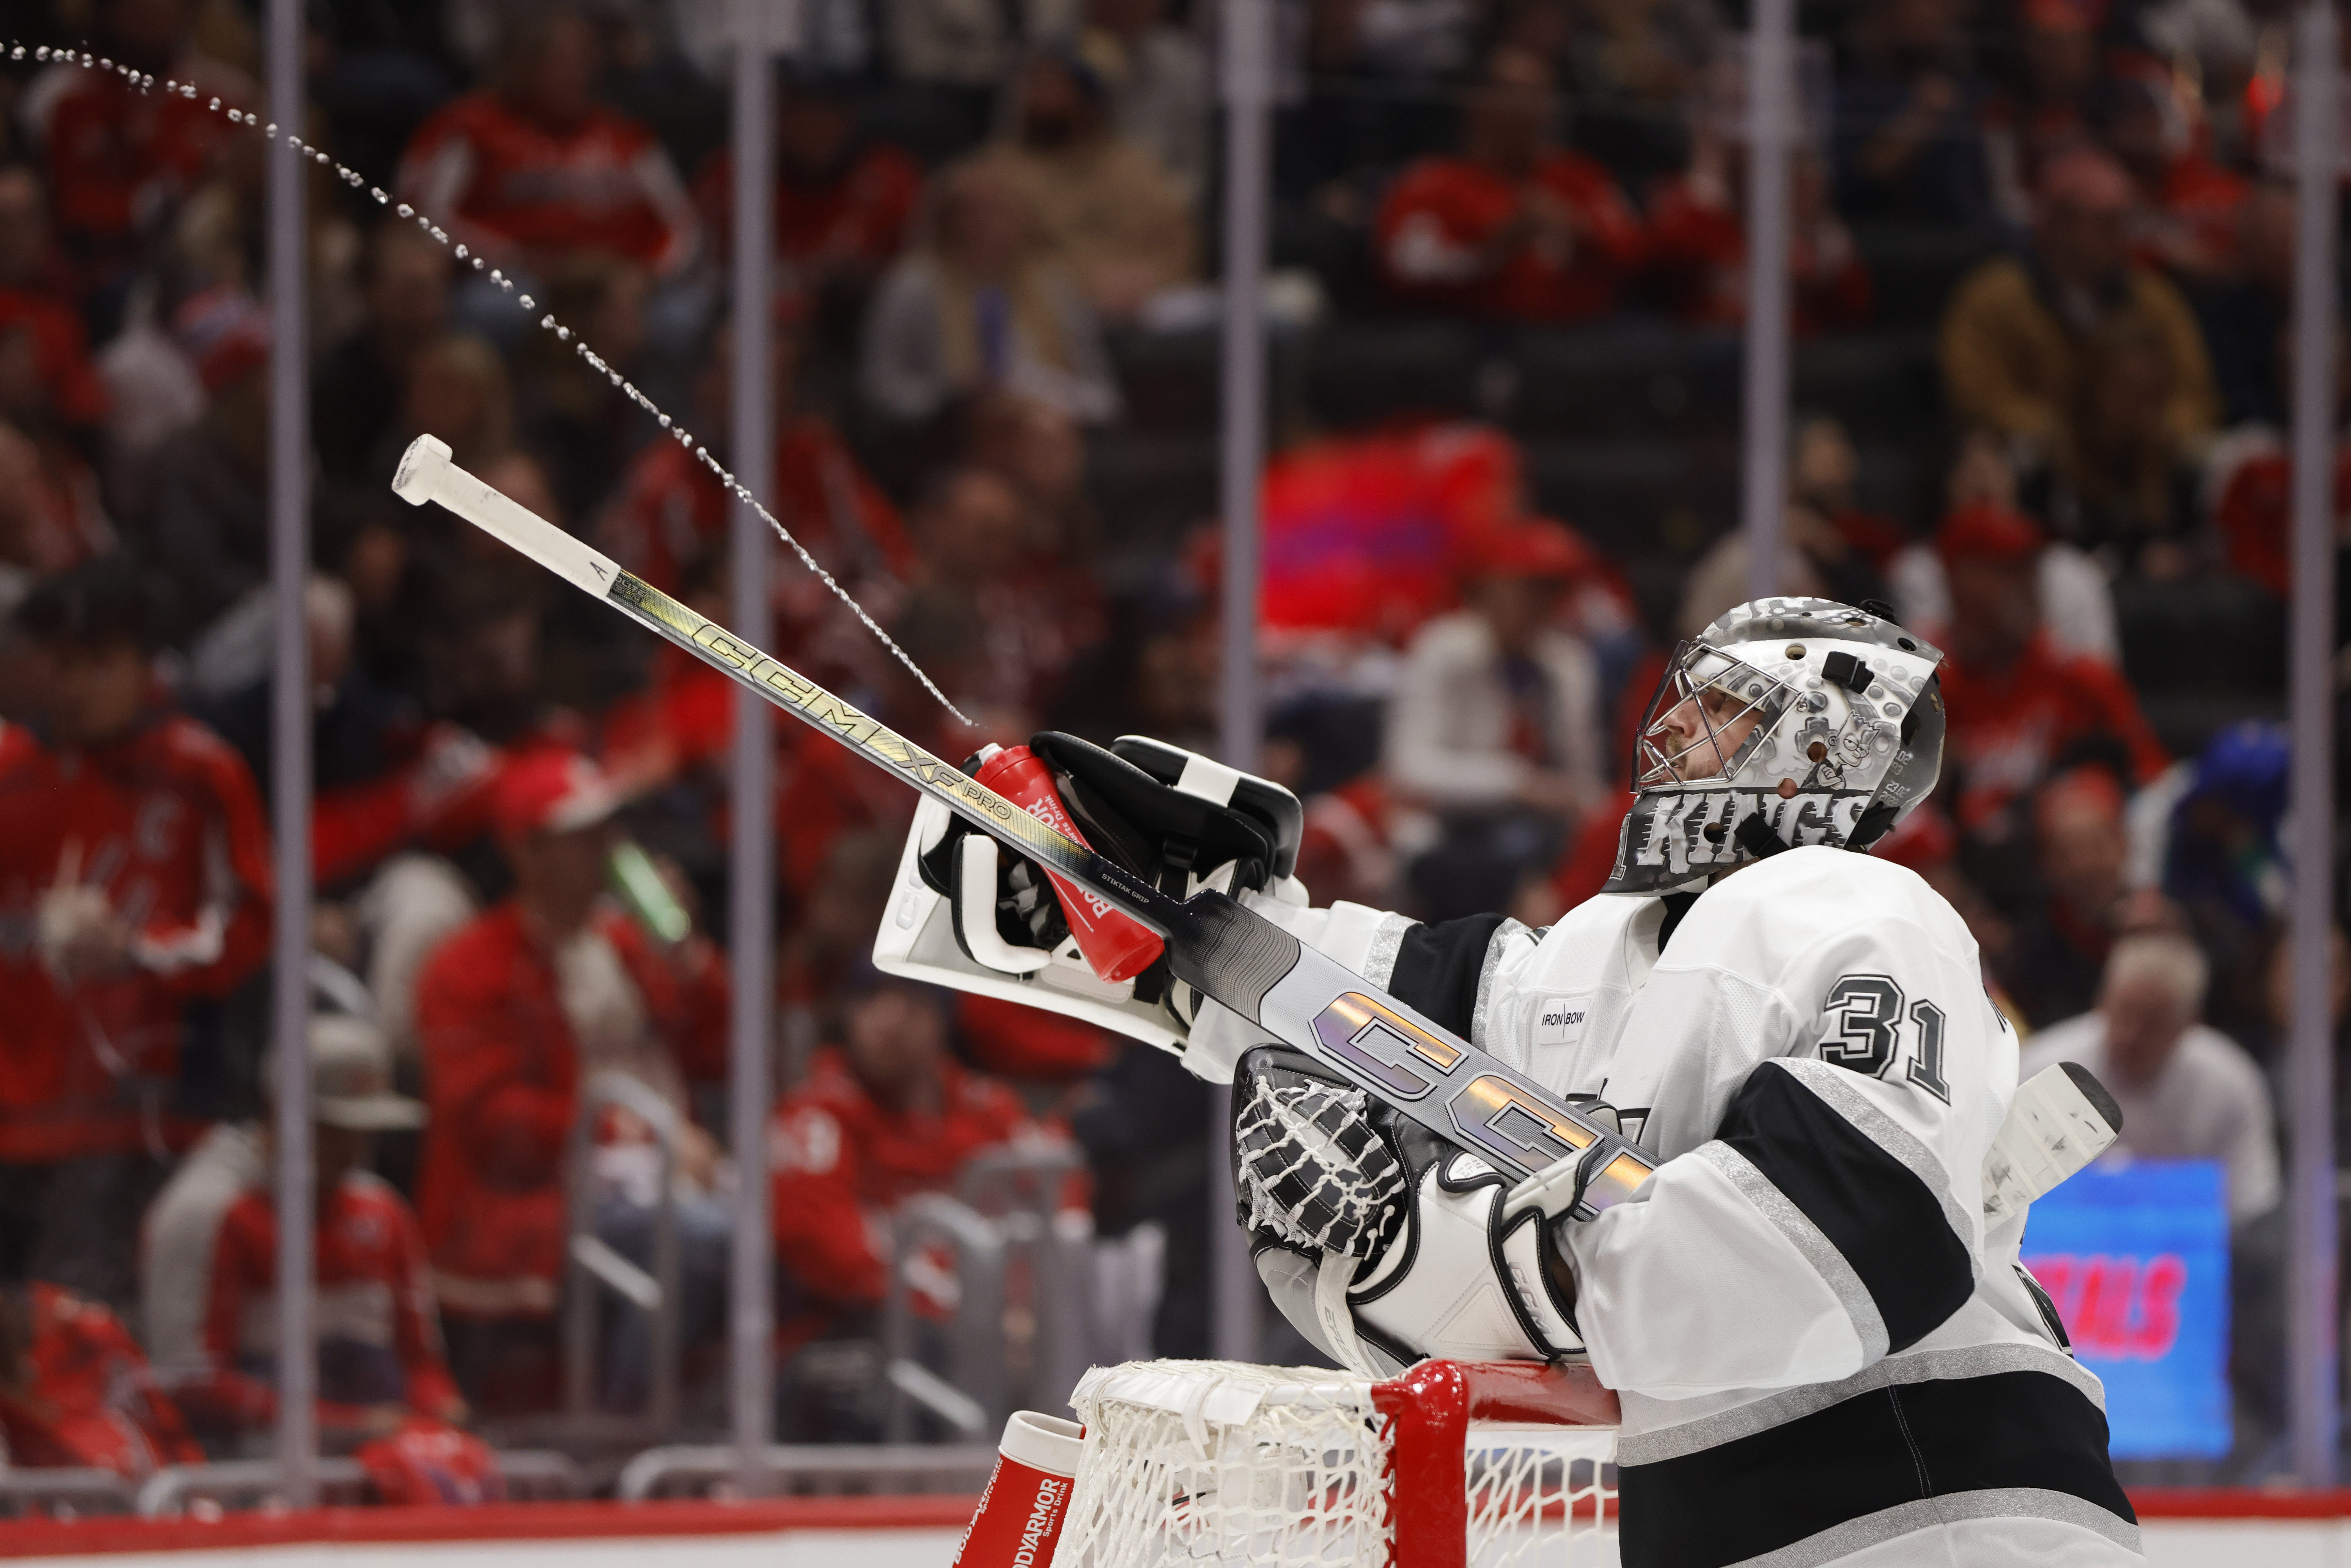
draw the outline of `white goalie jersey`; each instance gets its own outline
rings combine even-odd
[[[1634,1199],[1564,1228],[1577,1291],[1568,1314],[1597,1373],[1622,1396],[1622,1552],[1629,1568],[1705,1568],[1731,1563],[2119,1563],[2138,1562],[2137,1522],[2108,1464],[2101,1385],[2072,1358],[2053,1310],[2017,1264],[2023,1216],[1987,1221],[1981,1171],[2017,1086],[2018,1042],[1983,989],[1975,944],[1952,907],[1904,867],[1819,846],[1775,853],[1695,894],[1604,894],[1541,932],[1490,916],[1429,926],[1355,906],[1268,912],[1409,1003],[1558,1092],[1616,1106],[1624,1129],[1664,1161]],[[1544,1288],[1513,1266],[1496,1270],[1522,1298]],[[1560,1302],[1521,1302],[1540,1324]]]

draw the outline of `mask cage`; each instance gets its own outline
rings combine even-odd
[[[1632,788],[1635,790],[1730,779],[1776,725],[1797,694],[1783,682],[1709,645],[1686,639],[1677,645],[1644,717],[1634,760]],[[1665,725],[1687,703],[1698,722],[1686,735]]]

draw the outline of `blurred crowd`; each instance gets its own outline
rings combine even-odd
[[[136,1472],[197,1456],[260,1452],[275,1413],[268,497],[274,464],[308,470],[321,1413],[394,1496],[468,1427],[553,1408],[568,1261],[586,1241],[649,1268],[674,1224],[689,1392],[722,1410],[731,687],[439,510],[390,490],[415,435],[649,581],[723,621],[734,590],[726,493],[575,347],[626,375],[723,458],[729,442],[735,312],[765,310],[781,523],[977,721],[958,724],[779,543],[764,573],[778,653],[950,759],[1045,728],[1214,744],[1217,535],[1189,479],[1209,469],[1218,142],[1212,0],[812,0],[778,63],[773,275],[763,298],[740,298],[726,263],[735,175],[726,144],[728,7],[704,0],[451,0],[405,7],[318,0],[305,106],[270,109],[360,175],[308,190],[309,452],[271,448],[262,141],[207,106],[259,110],[257,16],[248,0],[51,0],[5,8],[16,33],[197,85],[193,99],[31,58],[0,67],[0,1425],[12,1462]],[[1793,326],[1801,343],[1782,590],[1881,601],[1947,653],[1944,784],[1880,852],[1901,860],[1966,915],[2029,1052],[2089,1061],[2123,1101],[2130,1148],[2224,1161],[2239,1260],[2232,1475],[2273,1467],[2282,1420],[2280,1071],[2292,210],[2286,16],[2274,0],[1835,0],[1805,8],[1790,226]],[[1265,481],[1266,771],[1308,802],[1300,872],[1318,899],[1446,918],[1499,909],[1536,925],[1595,894],[1614,856],[1632,746],[1667,650],[1749,595],[1719,473],[1726,429],[1708,420],[1746,308],[1745,18],[1718,0],[1281,0],[1270,283],[1275,455]],[[1208,1098],[1168,1058],[1104,1033],[887,978],[868,957],[914,799],[848,754],[778,724],[779,1094],[767,1162],[788,1434],[874,1436],[869,1341],[891,1286],[882,1219],[987,1149],[1075,1150],[1083,1171],[1055,1199],[1112,1239],[1151,1233],[1142,1350],[1205,1354]],[[643,1399],[651,1352],[609,1312],[595,1397],[613,1410]],[[1635,406],[1592,392],[1636,360]]]

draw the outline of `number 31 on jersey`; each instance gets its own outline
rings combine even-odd
[[[1865,974],[1842,977],[1832,988],[1823,1007],[1829,1030],[1819,1047],[1821,1059],[1866,1076],[1882,1077],[1903,1052],[1905,1026],[1915,1031],[1907,1071],[1907,1080],[1949,1104],[1950,1091],[1942,1071],[1947,1014],[1932,1001],[1923,998],[1907,1006],[1903,989],[1889,977]]]

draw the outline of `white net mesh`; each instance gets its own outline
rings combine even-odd
[[[1391,1474],[1389,1421],[1374,1407],[1371,1383],[1330,1371],[1209,1362],[1150,1362],[1090,1371],[1071,1400],[1087,1437],[1054,1568],[1143,1568],[1146,1565],[1225,1563],[1280,1568],[1388,1563],[1393,1553],[1389,1488],[1430,1484],[1428,1478]],[[1613,1428],[1470,1425],[1465,1441],[1468,1521],[1464,1562],[1483,1568],[1614,1568]]]

